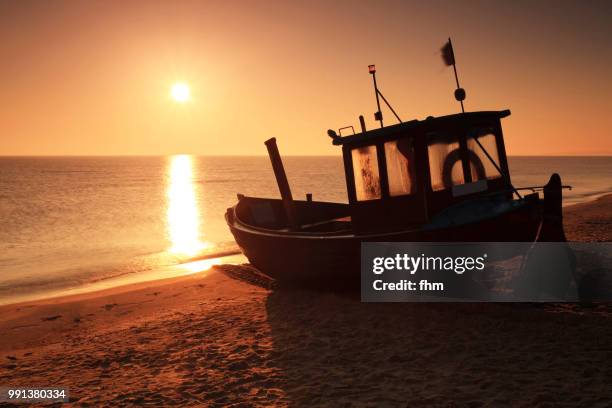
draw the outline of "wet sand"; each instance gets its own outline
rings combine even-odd
[[[596,242],[612,242],[612,195],[605,195],[591,202],[581,203],[564,208],[565,228],[566,236],[569,241]]]
[[[74,406],[107,406],[151,404],[163,406],[399,406],[612,406],[612,305],[452,304],[363,304],[355,297],[303,291],[275,290],[272,282],[249,267],[227,265],[189,276],[126,286],[84,295],[0,307],[0,385],[68,386]],[[570,241],[610,241],[612,218],[612,194],[593,202],[565,208],[566,233]]]

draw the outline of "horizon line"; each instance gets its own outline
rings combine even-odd
[[[12,154],[6,155],[0,154],[0,158],[28,158],[79,157],[168,157],[184,155],[202,157],[269,157],[265,154],[209,154],[187,153],[172,153],[168,154]],[[508,154],[507,157],[612,157],[612,153],[605,153],[603,154]],[[337,157],[341,158],[343,154],[283,154],[282,157]]]

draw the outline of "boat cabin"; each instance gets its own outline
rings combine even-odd
[[[510,110],[463,113],[422,120],[415,120],[343,137],[332,136],[334,144],[342,147],[351,220],[355,231],[399,230],[414,225],[424,225],[443,210],[455,204],[487,194],[496,193],[512,198],[512,193],[500,119],[510,115]]]

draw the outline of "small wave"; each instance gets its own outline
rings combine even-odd
[[[612,193],[612,187],[610,187],[606,189],[597,190],[593,191],[589,191],[581,193],[577,193],[569,195],[569,197],[581,197],[579,198],[585,197],[598,196],[609,193]]]
[[[232,183],[236,183],[244,181],[241,179],[207,179],[205,180],[197,180],[198,185],[199,184],[215,184]]]
[[[105,173],[104,171],[96,170],[41,170],[40,173],[46,174],[50,173],[51,174],[70,174],[74,173],[91,174],[100,174]]]
[[[74,267],[53,271],[43,276],[39,275],[24,276],[0,282],[0,305],[3,297],[38,293],[41,297],[45,297],[45,293],[61,290],[67,290],[137,274],[146,274],[153,271],[175,266],[186,263],[209,259],[220,258],[240,254],[241,251],[234,241],[218,243],[194,256],[183,256],[172,254],[166,251],[144,254],[116,264],[106,264],[84,267]]]
[[[242,253],[241,249],[237,246],[231,249],[221,250],[207,254],[200,255],[184,260],[182,263],[192,262],[202,260],[225,257],[233,255],[237,255]]]
[[[568,195],[572,196],[583,197],[588,197],[588,196],[604,194],[608,193],[612,193],[612,186],[610,187],[605,187],[597,189],[589,190],[587,190],[579,188],[573,188]]]
[[[564,205],[571,205],[575,204],[591,202],[596,200],[601,197],[612,193],[612,188],[605,190],[590,191],[581,194],[577,194],[567,195],[564,199]]]

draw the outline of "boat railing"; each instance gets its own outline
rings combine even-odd
[[[532,186],[516,188],[516,190],[529,190],[533,192],[543,191],[546,186],[544,185],[542,186]],[[562,184],[561,189],[567,189],[572,190],[572,186],[570,185],[563,185]]]
[[[522,191],[527,191],[525,190],[531,191],[534,193],[544,190],[546,186],[545,185],[541,186],[529,186],[525,187],[509,188],[495,191],[481,194],[475,197],[463,201],[463,203],[471,201],[476,201],[484,198],[488,198],[496,196],[501,196],[505,195],[509,193],[513,193],[517,190]],[[572,185],[562,185],[560,189],[567,189],[572,190]],[[519,200],[525,200],[526,197],[520,197]]]

